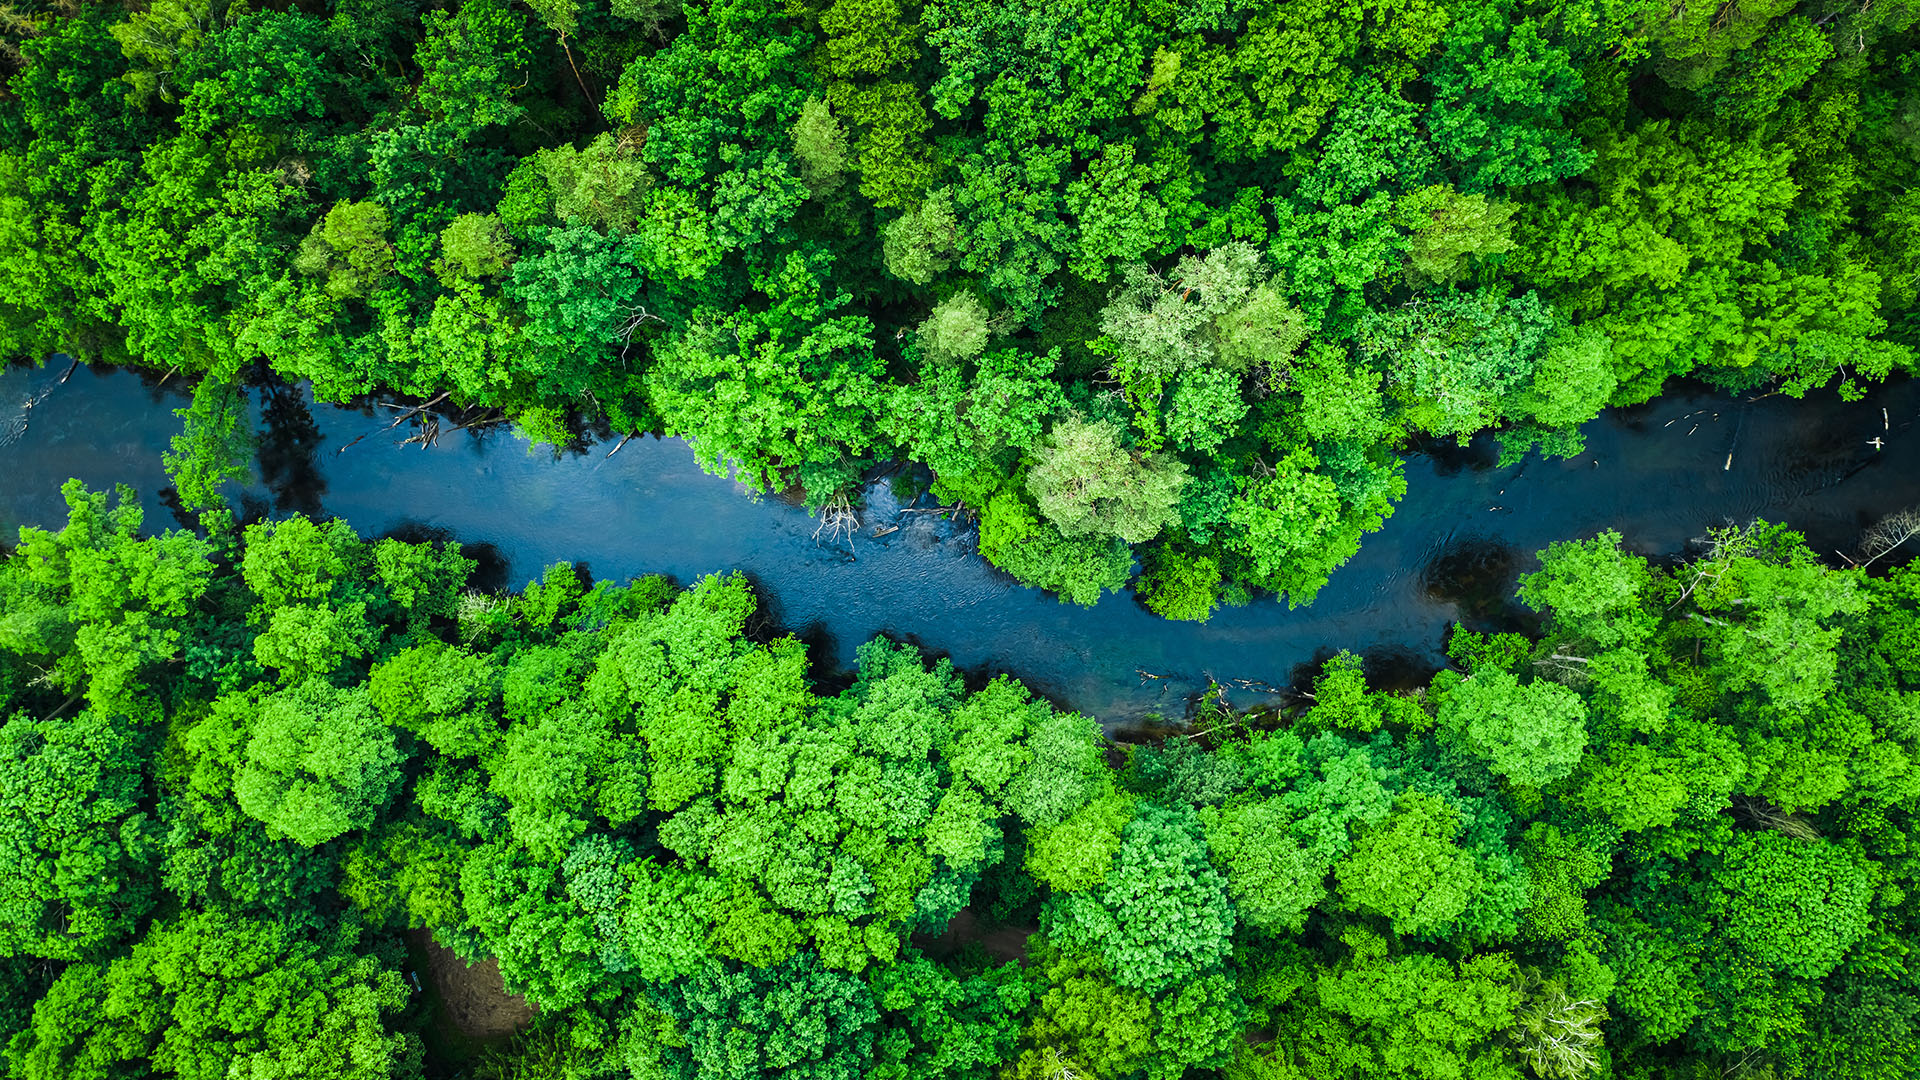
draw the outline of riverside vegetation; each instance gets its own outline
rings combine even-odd
[[[931,469],[934,495],[978,515],[981,554],[1020,579],[1084,604],[1132,582],[1156,613],[1192,620],[1263,590],[1305,603],[1405,492],[1396,447],[1495,429],[1510,453],[1576,451],[1580,423],[1687,374],[1739,392],[1839,390],[1910,368],[1920,333],[1920,53],[1913,0],[1763,0],[1682,6],[1648,0],[1195,0],[698,0],[267,0],[14,0],[0,24],[0,354],[38,359],[53,351],[203,376],[181,456],[181,496],[196,507],[235,469],[236,381],[260,363],[334,401],[381,390],[435,403],[461,425],[509,416],[534,438],[565,445],[586,430],[683,434],[708,465],[823,506],[845,499],[873,463],[910,458]]]
[[[1413,692],[1370,688],[1356,657],[1334,656],[1295,708],[1238,716],[1203,701],[1191,730],[1153,745],[1120,745],[1005,678],[969,678],[884,638],[862,647],[857,676],[825,685],[799,642],[761,623],[746,580],[592,582],[564,563],[512,596],[469,591],[471,564],[454,545],[359,539],[340,521],[203,519],[203,531],[142,536],[138,503],[68,483],[65,527],[23,530],[0,572],[0,1057],[10,1080],[127,1080],[131,1078],[366,1080],[456,1073],[424,1047],[427,1007],[405,984],[400,931],[418,927],[466,958],[495,957],[507,985],[540,1010],[521,1035],[463,1067],[498,1080],[1067,1080],[1478,1080],[1726,1077],[1903,1080],[1920,1050],[1920,569],[1830,569],[1776,524],[1720,530],[1690,562],[1656,568],[1608,534],[1550,545],[1518,593],[1543,619],[1538,637],[1453,632],[1450,667]],[[1015,961],[982,948],[983,930],[1025,940]]]

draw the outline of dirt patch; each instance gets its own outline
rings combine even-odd
[[[993,959],[1000,962],[1017,961],[1024,963],[1027,955],[1027,940],[1029,935],[1038,931],[1038,925],[1021,926],[991,925],[978,917],[969,907],[961,910],[940,935],[913,934],[913,943],[929,956],[938,957],[950,956],[970,944],[977,944]]]
[[[450,950],[438,944],[426,930],[407,931],[408,941],[426,957],[426,974],[443,1018],[461,1035],[474,1040],[490,1040],[511,1034],[531,1021],[536,1012],[522,997],[506,993],[496,959],[489,958],[477,964],[467,965]]]

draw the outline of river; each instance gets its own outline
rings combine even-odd
[[[1885,515],[1920,503],[1920,381],[1897,380],[1850,404],[1823,390],[1806,398],[1731,396],[1683,385],[1650,405],[1611,411],[1586,425],[1586,454],[1498,468],[1492,440],[1434,444],[1407,458],[1408,497],[1308,608],[1291,610],[1270,598],[1218,613],[1207,625],[1165,622],[1123,594],[1084,609],[1015,583],[975,555],[970,530],[931,514],[900,514],[886,483],[869,488],[863,532],[850,542],[815,538],[817,522],[798,507],[700,471],[684,442],[647,437],[558,456],[502,427],[447,435],[432,446],[400,445],[413,428],[388,429],[393,410],[314,405],[296,388],[249,390],[262,444],[243,507],[257,513],[340,516],[365,535],[443,535],[480,548],[488,587],[516,586],[562,558],[584,563],[600,578],[664,572],[682,581],[737,568],[753,577],[777,622],[809,641],[824,672],[851,664],[854,647],[878,633],[908,640],[974,674],[1009,672],[1058,703],[1117,724],[1155,712],[1176,717],[1209,678],[1225,683],[1234,704],[1252,704],[1341,647],[1366,656],[1372,676],[1388,684],[1415,680],[1442,662],[1445,629],[1456,620],[1487,629],[1518,625],[1511,588],[1546,543],[1614,527],[1637,552],[1671,557],[1710,526],[1760,517],[1792,524],[1829,560],[1853,551],[1861,530]],[[150,530],[173,525],[161,460],[188,397],[183,387],[133,372],[50,366],[0,373],[0,529],[62,522],[61,481],[76,476],[96,489],[124,481],[140,490]]]

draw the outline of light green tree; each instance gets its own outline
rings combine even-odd
[[[1026,483],[1040,510],[1066,537],[1115,536],[1131,544],[1149,540],[1177,518],[1176,504],[1189,474],[1179,460],[1132,453],[1121,445],[1119,428],[1111,422],[1071,416],[1059,421],[1040,444]]]

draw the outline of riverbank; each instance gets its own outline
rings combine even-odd
[[[884,632],[974,671],[1012,673],[1060,705],[1120,724],[1157,712],[1176,716],[1211,680],[1227,687],[1235,706],[1257,705],[1341,645],[1363,655],[1381,685],[1417,683],[1442,663],[1445,629],[1457,620],[1482,631],[1524,625],[1511,600],[1513,581],[1549,541],[1616,528],[1632,550],[1658,559],[1679,554],[1708,527],[1760,517],[1790,523],[1820,555],[1838,564],[1877,519],[1920,502],[1920,381],[1894,380],[1852,404],[1822,390],[1805,399],[1733,397],[1686,385],[1645,406],[1607,412],[1583,428],[1588,452],[1569,460],[1528,459],[1500,469],[1492,439],[1428,442],[1405,461],[1408,492],[1395,514],[1332,579],[1313,606],[1293,611],[1269,598],[1219,612],[1207,625],[1162,621],[1125,594],[1081,609],[1015,583],[975,555],[971,530],[935,514],[905,514],[886,481],[869,486],[860,533],[849,542],[816,535],[820,522],[800,508],[702,472],[680,439],[607,440],[557,458],[503,426],[445,436],[423,449],[388,411],[316,405],[302,393],[249,394],[261,441],[252,484],[240,496],[248,511],[340,516],[362,534],[458,538],[480,560],[486,588],[517,587],[549,563],[571,558],[602,578],[661,571],[683,581],[736,568],[754,580],[769,619],[805,638],[820,665],[848,669],[857,645]],[[139,490],[152,528],[171,524],[160,454],[177,431],[186,388],[121,369],[81,369],[60,385],[64,364],[0,374],[0,405],[38,398],[22,435],[3,451],[10,470],[0,493],[0,530],[63,520],[58,484],[73,475],[97,489],[123,481]]]

